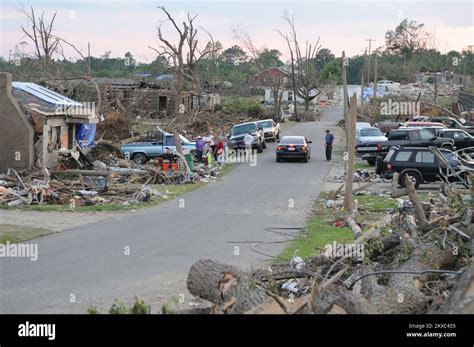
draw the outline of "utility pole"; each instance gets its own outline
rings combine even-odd
[[[364,113],[363,93],[364,91],[364,79],[366,62],[365,61],[367,58],[367,50],[366,48],[364,55],[364,62],[362,66],[362,70],[360,75],[361,77],[361,93],[360,97],[361,107],[361,114],[363,117]]]
[[[344,209],[345,213],[351,213],[353,204],[352,203],[353,177],[353,170],[355,155],[355,127],[357,115],[357,97],[355,92],[350,100],[349,114],[347,127],[349,136],[348,135],[346,140],[348,149],[348,158],[346,166],[345,188],[344,201]]]
[[[369,42],[368,55],[368,62],[367,85],[369,85],[370,81],[370,64],[371,44],[372,41],[377,41],[374,39],[367,39],[364,41],[368,41]]]
[[[90,42],[88,42],[88,69],[89,77],[93,77],[91,75],[91,62],[90,47]]]
[[[344,114],[344,118],[346,131],[347,133],[348,115],[348,102],[347,79],[347,66],[348,61],[346,61],[345,52],[344,50],[342,53],[342,70],[343,90],[343,98]],[[347,148],[347,142],[346,144],[346,150]],[[347,135],[346,133],[346,137],[347,139]]]
[[[377,88],[378,70],[378,57],[376,53],[375,55],[374,72],[374,85],[373,99],[372,101],[374,105],[376,103],[377,93]]]

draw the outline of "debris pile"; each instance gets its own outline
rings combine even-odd
[[[392,181],[391,180],[383,178],[378,175],[372,170],[366,169],[368,170],[356,170],[353,174],[353,182],[362,182],[385,183],[389,183]],[[343,175],[338,175],[330,177],[326,180],[329,182],[337,183],[341,183],[345,182],[345,174]]]
[[[364,228],[356,222],[358,210],[344,216],[343,221],[352,231],[355,240],[348,244],[332,244],[314,257],[305,260],[295,256],[290,262],[278,263],[265,270],[245,272],[238,268],[208,259],[198,260],[189,270],[187,284],[190,293],[211,303],[210,313],[233,314],[292,314],[301,313],[330,314],[362,314],[373,313],[384,314],[461,313],[474,313],[474,297],[471,290],[474,285],[474,271],[473,214],[471,196],[462,194],[451,185],[443,183],[436,197],[432,196],[429,202],[420,201],[411,181],[407,177],[404,189],[396,188],[391,193],[399,199],[399,205],[375,223]]]
[[[68,151],[60,151],[56,169],[51,171],[44,169],[32,172],[27,175],[21,175],[13,169],[9,169],[6,174],[0,175],[0,205],[4,205],[9,207],[23,205],[68,205],[72,208],[79,206],[86,206],[112,204],[117,205],[127,205],[139,202],[148,202],[160,198],[167,198],[168,194],[159,192],[152,187],[156,185],[187,184],[198,182],[211,182],[219,179],[221,167],[209,165],[199,165],[192,173],[184,164],[184,159],[178,161],[177,170],[164,170],[152,160],[146,165],[137,165],[132,162],[118,158],[108,146],[104,146],[105,150],[95,149],[107,163],[94,158],[87,152],[78,148]]]

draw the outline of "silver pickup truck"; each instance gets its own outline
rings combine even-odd
[[[261,126],[263,128],[264,136],[265,140],[272,141],[274,142],[280,138],[280,124],[276,122],[272,119],[267,119],[263,120],[257,121],[257,124]]]
[[[162,139],[158,139],[150,138],[146,140],[137,142],[132,142],[121,146],[120,150],[123,157],[131,159],[137,164],[145,164],[147,161],[156,157],[161,157],[167,151],[176,152],[176,143],[173,134],[167,133],[162,133]],[[181,143],[184,153],[191,153],[195,152],[195,142],[189,140],[180,134]]]

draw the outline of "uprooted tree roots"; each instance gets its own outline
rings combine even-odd
[[[398,189],[392,193],[398,197],[408,195],[411,207],[409,211],[397,209],[362,234],[357,224],[346,218],[346,222],[353,230],[355,239],[352,245],[362,247],[364,255],[362,260],[351,256],[325,252],[297,266],[293,264],[273,265],[270,270],[261,270],[251,273],[247,273],[235,267],[207,259],[197,261],[189,271],[187,285],[190,293],[212,303],[211,313],[241,314],[246,313],[293,314],[297,313],[342,314],[467,313],[474,313],[474,257],[472,211],[460,194],[444,184],[439,193],[439,207],[438,216],[427,216],[411,182],[407,178],[404,190]],[[397,223],[400,227],[397,233],[384,232],[383,225],[389,221]]]

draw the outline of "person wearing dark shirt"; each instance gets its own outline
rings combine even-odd
[[[325,144],[326,150],[326,157],[327,161],[331,161],[332,157],[332,150],[334,138],[333,134],[330,133],[330,130],[326,130]]]

